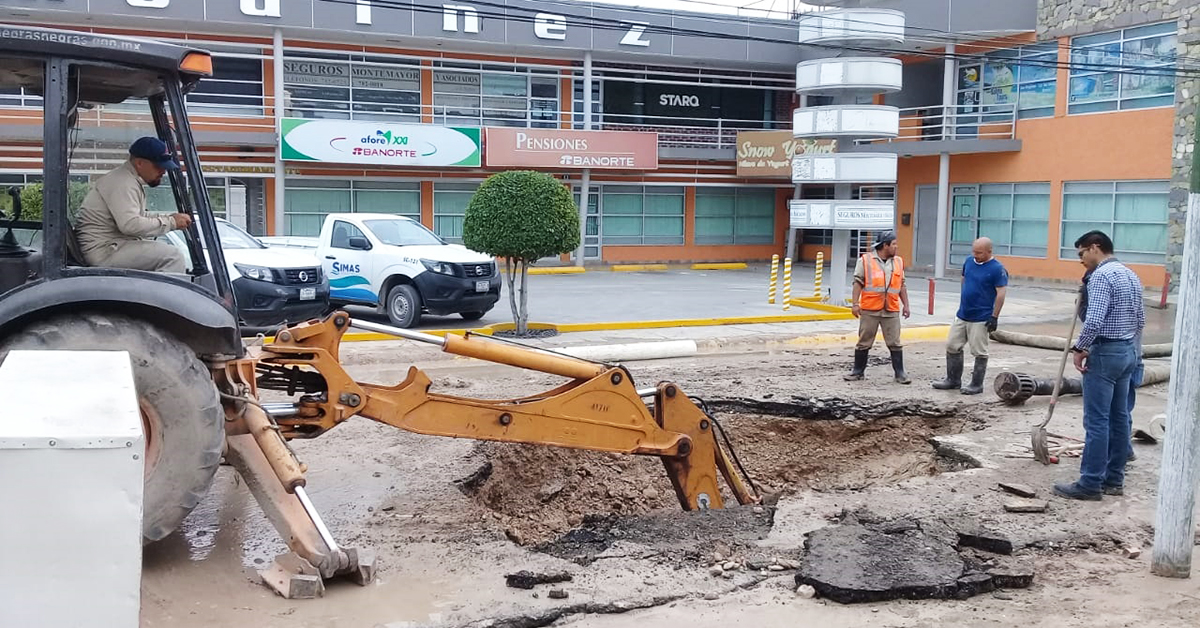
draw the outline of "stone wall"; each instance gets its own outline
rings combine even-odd
[[[1200,70],[1200,3],[1195,0],[1039,0],[1037,35],[1039,40],[1110,30],[1172,19],[1177,19],[1180,65],[1194,70]],[[1181,269],[1187,195],[1193,157],[1197,109],[1200,102],[1200,77],[1176,79],[1176,111],[1173,150],[1173,165],[1166,269],[1177,279]]]

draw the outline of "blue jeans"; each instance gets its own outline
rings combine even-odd
[[[1131,427],[1129,391],[1131,387],[1130,383],[1136,364],[1136,353],[1132,341],[1115,341],[1092,345],[1087,360],[1087,371],[1083,376],[1085,445],[1081,460],[1079,485],[1084,491],[1099,492],[1103,486],[1123,486],[1125,467],[1130,449]]]
[[[1132,412],[1135,406],[1137,393],[1137,388],[1142,384],[1144,373],[1144,362],[1138,360],[1131,375],[1128,396],[1128,407],[1130,415],[1131,433],[1132,435]],[[1133,448],[1131,440],[1130,443],[1129,453],[1132,457]]]

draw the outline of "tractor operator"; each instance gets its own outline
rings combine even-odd
[[[124,164],[97,179],[81,204],[76,228],[81,250],[87,264],[99,267],[121,268],[176,273],[185,273],[186,267],[184,256],[174,245],[152,239],[174,230],[188,228],[193,220],[187,213],[147,214],[144,185],[157,188],[167,170],[177,170],[179,166],[165,143],[157,137],[138,138],[129,148],[130,157]]]

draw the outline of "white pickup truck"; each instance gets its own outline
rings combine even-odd
[[[387,315],[393,325],[406,328],[417,324],[422,313],[437,315],[460,314],[465,320],[478,320],[500,299],[500,283],[497,265],[491,257],[445,241],[419,223],[408,218],[389,214],[339,213],[326,216],[319,237],[266,237],[260,239],[269,246],[309,249],[322,265],[330,287],[331,303],[374,306]]]

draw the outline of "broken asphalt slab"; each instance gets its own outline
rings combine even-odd
[[[808,534],[805,543],[806,552],[796,576],[796,585],[811,585],[820,596],[845,604],[904,599],[963,599],[1002,588],[1028,587],[1032,582],[1034,572],[1023,563],[1000,556],[979,559],[980,549],[1005,554],[1012,552],[1012,541],[968,523],[965,530],[955,530],[941,521],[900,520],[883,522],[864,522],[855,517],[849,517],[840,524],[819,529]]]

